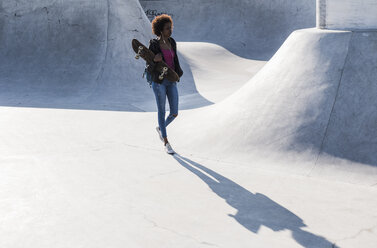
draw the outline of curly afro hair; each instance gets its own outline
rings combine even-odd
[[[166,14],[162,14],[160,15],[155,17],[152,22],[151,24],[152,26],[152,31],[155,35],[160,36],[161,36],[161,31],[162,33],[165,24],[167,23],[171,23],[173,29],[173,22],[172,17]]]

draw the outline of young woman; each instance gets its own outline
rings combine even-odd
[[[152,23],[152,32],[158,37],[150,40],[149,49],[154,52],[155,55],[154,62],[163,61],[178,74],[179,78],[184,74],[180,66],[177,54],[175,40],[171,37],[173,26],[172,18],[169,15],[163,14],[155,17]],[[174,153],[174,152],[167,138],[166,127],[178,116],[178,97],[177,82],[172,82],[165,79],[161,82],[153,81],[152,86],[155,95],[158,111],[158,122],[159,126],[156,129],[161,139],[164,143],[165,151],[170,154]],[[167,96],[170,108],[170,115],[165,119],[165,108],[166,98]]]

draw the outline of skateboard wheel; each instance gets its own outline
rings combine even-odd
[[[162,80],[164,75],[165,75],[168,70],[168,68],[167,67],[163,67],[162,69],[162,73],[160,74],[159,79]]]
[[[135,59],[139,59],[141,54],[141,52],[143,49],[143,47],[141,46],[138,47],[138,52],[135,57]]]

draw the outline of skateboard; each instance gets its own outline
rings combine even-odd
[[[179,81],[179,77],[177,73],[167,65],[164,61],[158,62],[154,62],[153,60],[155,56],[155,54],[140,42],[136,39],[132,39],[132,47],[135,53],[136,53],[135,58],[136,59],[142,58],[149,64],[154,64],[154,72],[158,73],[159,77],[159,80],[163,80],[165,78],[171,82],[175,82]]]

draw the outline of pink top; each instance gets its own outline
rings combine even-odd
[[[171,49],[161,49],[163,54],[163,56],[167,65],[172,69],[174,70],[175,69],[174,60],[174,51],[173,49],[169,50]]]

